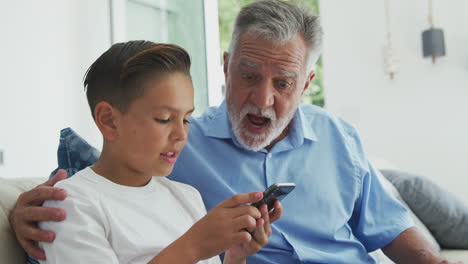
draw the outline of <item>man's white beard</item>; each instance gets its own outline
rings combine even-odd
[[[229,98],[226,98],[229,121],[230,121],[233,132],[239,143],[249,150],[258,151],[266,147],[272,143],[272,141],[279,137],[284,130],[289,124],[292,119],[297,108],[282,119],[277,119],[275,111],[272,107],[264,109],[255,106],[251,104],[247,104],[241,109],[239,114],[237,114],[234,105],[230,102]],[[268,118],[270,119],[266,132],[260,134],[258,133],[253,133],[248,130],[246,123],[249,122],[247,114],[251,114]]]

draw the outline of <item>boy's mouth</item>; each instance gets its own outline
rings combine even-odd
[[[174,151],[168,151],[170,152],[166,152],[160,153],[161,159],[171,164],[174,164],[176,162],[178,154],[178,152]]]

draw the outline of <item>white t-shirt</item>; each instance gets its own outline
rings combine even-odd
[[[198,191],[191,186],[169,180],[164,177],[153,177],[149,183],[142,187],[132,187],[116,184],[98,175],[91,168],[86,168],[68,179],[58,182],[55,186],[65,189],[68,195],[64,201],[46,201],[43,206],[62,208],[66,210],[66,220],[61,222],[43,222],[39,223],[40,228],[55,232],[56,238],[53,243],[39,243],[46,253],[47,261],[42,263],[88,263],[147,263],[163,249],[183,234],[197,221],[207,213]],[[216,256],[210,259],[200,262],[206,264],[220,264],[220,257]]]

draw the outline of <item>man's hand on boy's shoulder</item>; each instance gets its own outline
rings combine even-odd
[[[65,218],[65,211],[57,208],[48,208],[42,207],[43,202],[47,200],[63,200],[67,197],[65,190],[53,187],[58,182],[64,179],[68,176],[64,170],[59,170],[51,179],[29,191],[23,193],[19,196],[16,204],[9,216],[10,224],[15,233],[17,240],[26,252],[30,255],[38,259],[45,260],[46,258],[44,251],[37,246],[37,241],[48,242],[52,242],[55,238],[55,234],[49,231],[41,230],[37,227],[37,222],[42,221],[63,221]]]

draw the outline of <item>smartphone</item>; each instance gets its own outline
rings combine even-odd
[[[278,200],[282,201],[281,200],[292,191],[295,187],[295,183],[274,183],[268,188],[264,191],[263,195],[263,199],[257,202],[250,204],[258,208],[263,204],[267,204],[268,208],[268,211],[271,211],[274,207],[274,203]]]

